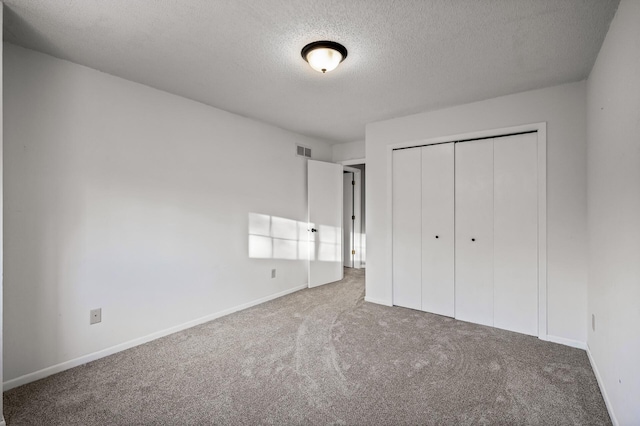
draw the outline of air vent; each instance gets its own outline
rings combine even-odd
[[[296,145],[297,152],[296,150],[297,156],[308,158],[311,158],[311,148],[306,147],[298,145]]]

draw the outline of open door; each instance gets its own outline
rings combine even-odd
[[[343,177],[343,248],[344,266],[349,268],[360,269],[362,260],[363,237],[362,220],[362,205],[361,170],[353,167],[344,166]]]
[[[342,214],[343,180],[343,166],[339,164],[308,160],[308,179],[309,265],[309,288],[337,281],[343,279],[342,258]]]

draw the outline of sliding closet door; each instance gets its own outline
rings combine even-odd
[[[494,326],[531,335],[538,336],[538,229],[537,206],[537,133],[526,134],[494,139]]]
[[[456,235],[455,252],[455,318],[462,320],[487,325],[493,325],[493,170],[493,138],[469,142],[457,143],[455,147],[455,231]]]
[[[392,219],[393,247],[393,301],[394,305],[421,310],[421,161],[420,148],[412,148],[393,151],[392,179],[393,203]]]
[[[454,143],[443,144],[426,146],[422,148],[422,259],[422,310],[432,313],[454,317]]]

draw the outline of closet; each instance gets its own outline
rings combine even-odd
[[[537,134],[533,132],[493,138],[446,143],[394,150],[392,160],[393,301],[395,305],[421,310],[462,320],[538,336],[538,223]]]

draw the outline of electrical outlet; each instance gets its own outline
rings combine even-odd
[[[592,314],[592,330],[595,331],[595,314]]]
[[[272,279],[276,277],[276,269],[272,269],[271,273],[271,277]]]
[[[101,322],[101,308],[96,308],[98,309],[92,309],[90,312],[90,325],[96,324]]]

